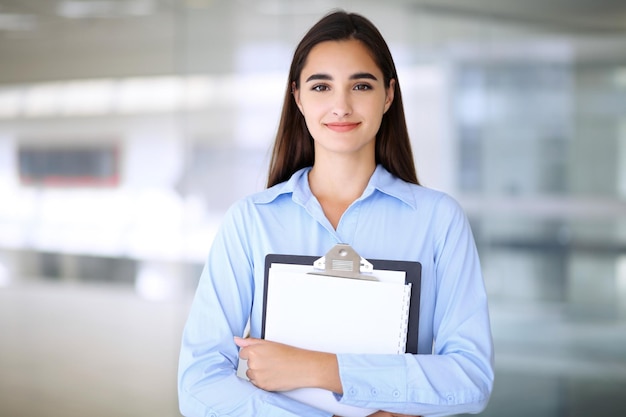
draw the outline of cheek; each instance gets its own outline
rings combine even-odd
[[[311,133],[315,137],[314,132],[319,129],[320,124],[316,118],[308,117],[305,116],[305,123],[310,134]]]
[[[318,101],[312,100],[307,100],[305,101],[301,101],[300,106],[299,106],[302,113],[307,121],[312,121],[316,119],[320,119],[325,114],[323,104]]]
[[[300,105],[300,110],[302,114],[306,125],[309,131],[311,132],[311,130],[316,128],[317,123],[315,122],[315,118],[312,115],[312,113],[308,106],[304,105]]]

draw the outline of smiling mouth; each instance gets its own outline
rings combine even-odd
[[[354,129],[359,126],[359,123],[327,123],[326,126],[327,127],[331,130],[338,132],[346,132]]]

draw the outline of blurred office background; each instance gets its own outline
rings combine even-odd
[[[268,157],[293,49],[307,28],[331,8],[341,7],[369,16],[388,39],[399,71],[419,175],[424,184],[450,193],[462,203],[472,221],[489,293],[497,356],[495,391],[484,416],[626,416],[626,2],[619,0],[393,0],[388,1],[186,0],[0,0],[0,415],[10,417],[51,416],[177,416],[176,373],[179,338],[202,263],[224,211],[235,199],[263,188]]]

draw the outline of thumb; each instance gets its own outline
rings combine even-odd
[[[235,344],[239,347],[247,347],[253,345],[258,344],[262,342],[262,339],[252,338],[243,338],[236,336],[235,335],[234,340]]]

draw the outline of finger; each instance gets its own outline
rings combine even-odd
[[[246,372],[246,376],[251,383],[254,384],[255,384],[253,377],[253,374],[251,370],[249,368]]]

